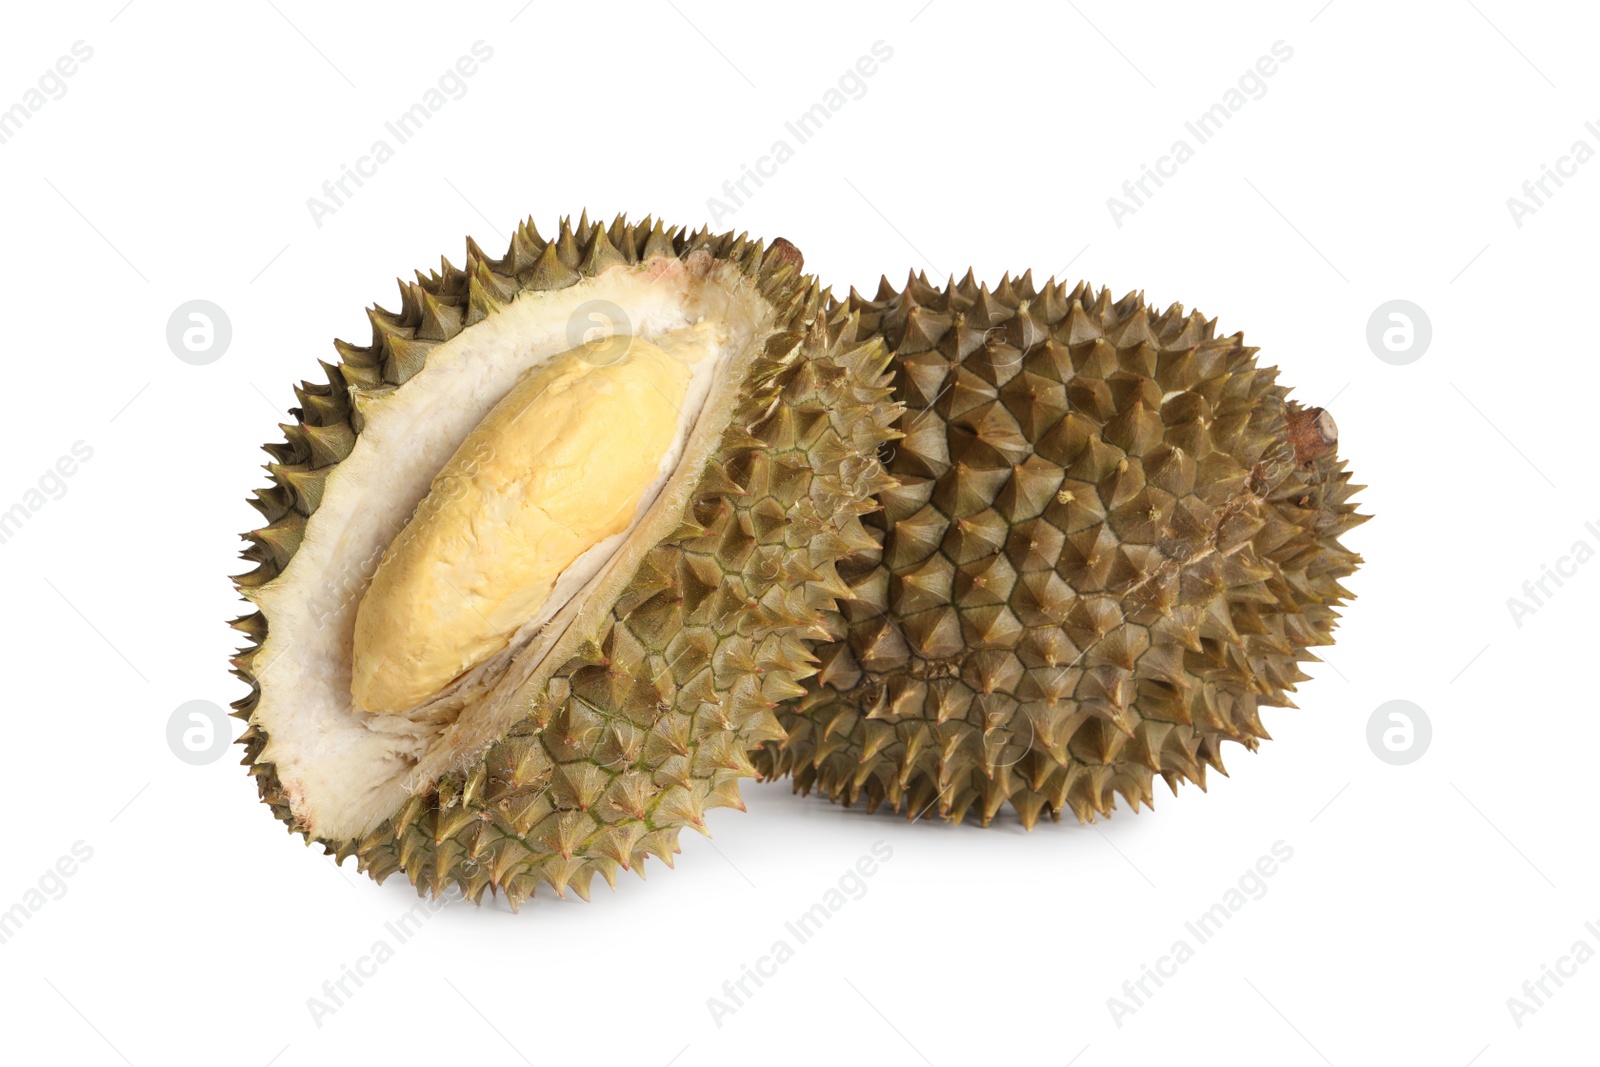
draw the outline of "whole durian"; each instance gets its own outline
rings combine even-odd
[[[802,272],[794,246],[625,221],[592,225],[585,216],[547,241],[527,222],[498,261],[468,241],[466,261],[402,284],[400,312],[371,309],[371,345],[336,344],[343,361],[325,366],[327,385],[302,384],[284,442],[267,446],[272,484],[252,501],[269,523],[247,535],[255,570],[234,580],[257,610],[234,623],[252,642],[233,662],[251,691],[234,706],[249,723],[241,738],[262,798],[290,828],[380,881],[399,870],[422,892],[501,893],[516,907],[542,884],[587,896],[596,871],[609,881],[654,854],[670,864],[681,827],[702,828],[707,809],[740,806],[738,779],[755,775],[747,750],[782,735],[773,712],[815,668],[807,641],[826,636],[822,616],[847,589],[834,568],[876,544],[859,522],[887,483],[876,450],[892,437],[886,349]]]
[[[1337,538],[1359,522],[1330,414],[1296,404],[1238,334],[1224,337],[1199,313],[1147,308],[1138,293],[1114,302],[1108,290],[1006,278],[992,291],[969,274],[941,291],[916,275],[898,292],[886,280],[870,301],[852,291],[847,307],[892,346],[896,398],[906,407],[886,465],[899,484],[880,493],[883,510],[868,520],[882,538],[882,551],[840,562],[853,594],[832,618],[834,637],[804,695],[779,713],[788,739],[765,742],[755,759],[764,776],[792,774],[797,791],[954,820],[974,814],[985,826],[1008,801],[1026,826],[1069,810],[1082,822],[1110,814],[1119,793],[1134,810],[1151,803],[1153,778],[1204,785],[1207,766],[1222,770],[1221,743],[1233,740],[1252,750],[1267,736],[1257,708],[1286,705],[1313,647],[1328,644],[1346,590],[1338,583],[1361,562]]]

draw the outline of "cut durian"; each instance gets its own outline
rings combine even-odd
[[[235,623],[253,642],[234,662],[252,691],[234,705],[249,724],[241,739],[264,801],[293,829],[380,880],[399,870],[423,892],[503,893],[516,906],[542,884],[587,895],[594,872],[609,880],[653,854],[670,863],[679,830],[718,806],[740,806],[737,780],[754,775],[746,749],[780,734],[772,711],[815,666],[805,641],[823,635],[822,615],[845,590],[834,565],[875,544],[859,522],[886,481],[875,452],[891,436],[885,349],[802,273],[794,246],[616,220],[607,228],[582,219],[547,242],[525,223],[500,261],[468,243],[467,262],[402,284],[400,313],[373,309],[370,346],[338,345],[343,362],[326,368],[329,385],[303,385],[285,443],[268,446],[273,483],[253,501],[270,523],[248,535],[256,570],[235,580],[258,610]]]
[[[1221,771],[1224,741],[1254,749],[1267,734],[1257,709],[1287,704],[1313,647],[1328,644],[1347,590],[1338,583],[1361,563],[1338,539],[1359,522],[1331,414],[1296,404],[1238,334],[1219,338],[1214,321],[1176,305],[1160,313],[1135,293],[1115,302],[1108,291],[1006,277],[992,291],[969,274],[941,291],[916,275],[898,292],[885,280],[875,299],[849,296],[864,330],[881,332],[894,351],[895,391],[907,407],[887,467],[899,484],[881,493],[883,511],[869,518],[883,549],[840,563],[854,593],[830,619],[835,641],[818,649],[823,668],[779,717],[789,738],[765,743],[754,759],[765,776],[792,774],[797,791],[958,821],[972,815],[985,826],[1008,802],[1029,828],[1041,815],[1108,816],[1120,795],[1134,811],[1152,802],[1152,781],[1205,783],[1207,767]]]
[[[563,602],[554,589],[564,574],[570,582],[582,574],[572,568],[588,552],[599,563],[615,539],[630,529],[648,493],[670,475],[679,429],[690,419],[690,368],[645,339],[617,336],[587,344],[532,367],[466,438],[437,475],[413,517],[386,550],[357,611],[354,636],[352,696],[358,710],[392,712],[416,706],[510,643],[519,628],[544,623]],[[684,330],[661,337],[663,344],[690,331]]]

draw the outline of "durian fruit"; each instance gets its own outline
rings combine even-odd
[[[1152,803],[1152,781],[1205,783],[1207,767],[1223,772],[1223,741],[1253,749],[1267,735],[1257,709],[1287,705],[1313,647],[1331,643],[1338,605],[1351,595],[1338,583],[1361,562],[1337,538],[1359,522],[1330,414],[1296,404],[1238,334],[1217,337],[1214,321],[1176,305],[1160,313],[1135,293],[1113,301],[1109,291],[1006,277],[992,291],[969,274],[941,291],[916,275],[898,292],[885,280],[874,300],[852,292],[847,306],[894,349],[895,396],[907,405],[887,467],[900,484],[879,494],[884,510],[867,520],[882,538],[882,551],[840,562],[853,594],[831,619],[835,641],[818,649],[823,666],[780,717],[788,739],[765,742],[754,761],[767,778],[791,773],[797,792],[816,790],[836,801],[989,823],[1008,802],[1027,827],[1068,810],[1082,822],[1110,814],[1119,793],[1134,810]]]
[[[803,273],[795,247],[618,219],[600,226],[584,217],[545,241],[529,221],[497,260],[468,240],[464,270],[448,264],[401,286],[400,311],[370,310],[371,344],[340,343],[325,385],[302,384],[284,442],[269,445],[271,482],[253,501],[268,523],[247,535],[253,570],[234,581],[257,610],[233,624],[251,639],[234,664],[251,692],[236,703],[248,765],[264,801],[291,829],[381,881],[399,870],[424,894],[502,892],[516,907],[541,884],[587,897],[596,871],[609,881],[653,855],[671,864],[681,827],[703,830],[707,810],[741,805],[738,780],[755,774],[747,754],[753,743],[782,736],[773,712],[816,667],[807,642],[824,635],[823,614],[847,590],[835,568],[876,544],[859,521],[886,482],[876,450],[892,437],[886,349]]]

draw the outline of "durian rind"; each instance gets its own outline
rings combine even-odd
[[[541,884],[587,897],[595,872],[612,883],[619,868],[638,870],[651,854],[671,864],[682,826],[703,830],[706,811],[740,806],[738,779],[755,775],[746,753],[754,743],[781,736],[773,712],[815,668],[808,641],[825,635],[821,616],[846,589],[834,565],[876,545],[859,521],[887,482],[875,451],[894,436],[883,344],[859,339],[856,318],[799,271],[792,246],[641,223],[590,224],[586,216],[545,242],[530,222],[518,228],[506,257],[492,261],[469,239],[465,270],[449,265],[402,286],[401,312],[372,309],[373,341],[366,347],[337,342],[342,362],[324,365],[327,385],[302,384],[284,442],[268,445],[272,483],[252,500],[268,524],[246,535],[255,569],[234,581],[258,605],[292,564],[325,492],[337,492],[339,464],[351,455],[363,428],[363,403],[403,386],[428,365],[429,351],[523,299],[584,283],[614,270],[671,261],[738,276],[772,311],[763,346],[744,362],[722,430],[710,437],[702,463],[662,495],[681,512],[653,541],[632,540],[616,554],[607,577],[555,621],[560,636],[516,692],[516,715],[477,736],[452,736],[439,767],[412,775],[390,814],[357,831],[325,832],[271,757],[273,738],[260,706],[271,610],[256,611],[232,623],[251,639],[233,664],[251,691],[233,705],[249,725],[239,739],[263,801],[294,831],[381,881],[399,870],[424,894],[455,888],[474,901],[499,891],[516,907]]]
[[[884,510],[868,520],[884,547],[840,565],[854,593],[830,619],[835,641],[818,648],[822,668],[779,717],[788,739],[764,744],[754,761],[765,777],[792,775],[795,791],[960,822],[969,816],[986,825],[1008,804],[1030,829],[1041,816],[1109,817],[1120,795],[1134,811],[1153,802],[1152,781],[1205,784],[1208,767],[1224,773],[1221,746],[1229,740],[1252,750],[1268,735],[1257,709],[1287,705],[1314,647],[1331,643],[1339,605],[1352,595],[1338,583],[1361,563],[1338,539],[1359,521],[1345,464],[1331,452],[1297,457],[1286,422],[1299,408],[1238,334],[1219,338],[1214,321],[1176,305],[1160,313],[1135,293],[1114,301],[1108,290],[1006,277],[992,291],[969,274],[941,291],[914,274],[898,292],[885,280],[873,300],[852,292],[847,306],[893,348],[896,397],[907,405],[887,468],[900,484],[883,493]]]

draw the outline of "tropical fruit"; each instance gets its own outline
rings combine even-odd
[[[1205,785],[1207,767],[1221,771],[1224,741],[1254,749],[1267,735],[1258,708],[1285,705],[1315,647],[1327,644],[1347,591],[1338,583],[1361,562],[1338,538],[1359,521],[1331,415],[1296,403],[1239,335],[1217,336],[1214,321],[1175,305],[1160,313],[1134,294],[1113,301],[1109,291],[1006,277],[992,290],[968,277],[940,291],[914,275],[899,292],[885,281],[873,300],[852,292],[847,306],[892,346],[896,397],[906,408],[886,466],[899,483],[879,494],[884,509],[870,518],[883,549],[841,561],[839,571],[854,591],[831,618],[834,641],[820,649],[821,669],[779,717],[788,737],[765,742],[755,761],[765,776],[792,774],[797,791],[960,821],[971,814],[986,825],[1009,802],[1025,825],[1069,811],[1082,821],[1110,814],[1119,794],[1135,810],[1151,803],[1154,778]]]
[[[251,691],[234,705],[249,724],[241,738],[262,798],[291,829],[381,881],[399,870],[422,892],[503,893],[515,907],[542,885],[587,896],[593,875],[642,868],[650,854],[671,863],[679,831],[738,799],[752,744],[782,736],[773,712],[815,667],[807,642],[826,636],[823,616],[848,589],[835,569],[877,544],[860,523],[887,483],[876,451],[893,436],[885,347],[803,273],[795,247],[617,219],[605,227],[583,218],[546,240],[527,222],[498,261],[468,241],[465,263],[402,282],[399,312],[371,309],[371,344],[336,343],[342,361],[323,365],[328,384],[302,384],[285,441],[266,446],[272,483],[252,500],[268,523],[247,535],[253,570],[234,581],[256,610],[233,624],[251,639],[234,664]]]

